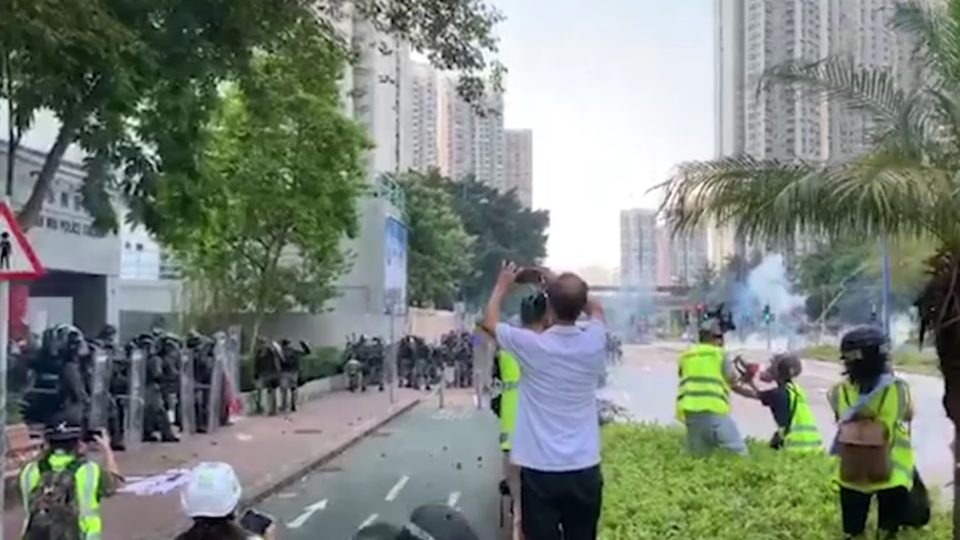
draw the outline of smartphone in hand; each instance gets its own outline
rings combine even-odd
[[[266,514],[253,509],[250,509],[245,512],[241,518],[239,524],[246,530],[258,535],[263,536],[267,530],[274,522],[274,518]]]

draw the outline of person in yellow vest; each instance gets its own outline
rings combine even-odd
[[[513,503],[513,540],[522,540],[520,518],[520,467],[511,462],[510,453],[512,446],[512,439],[516,424],[517,410],[519,402],[519,387],[521,371],[519,362],[507,350],[500,349],[497,354],[497,359],[501,384],[500,403],[500,444],[503,455],[503,468],[508,487]],[[547,300],[542,292],[524,298],[521,303],[520,324],[525,328],[542,333],[549,325],[547,310]]]
[[[816,421],[809,404],[805,391],[795,380],[802,371],[802,364],[799,358],[791,354],[778,354],[773,356],[768,366],[759,376],[760,380],[766,383],[775,383],[775,387],[759,390],[750,378],[746,380],[757,395],[757,399],[770,410],[777,425],[777,429],[770,442],[771,448],[794,452],[806,453],[823,451],[823,444]]]
[[[729,360],[723,348],[724,342],[722,321],[715,316],[701,322],[699,333],[699,342],[682,353],[679,368],[679,386],[677,398],[677,418],[686,425],[688,450],[693,454],[700,456],[708,454],[714,450],[721,449],[742,455],[747,454],[746,446],[730,413],[730,391],[756,400],[756,393],[745,386],[733,364]]]
[[[65,538],[85,540],[100,540],[102,536],[102,524],[100,514],[101,499],[113,494],[122,480],[111,447],[108,435],[101,433],[94,436],[94,440],[103,458],[103,466],[86,459],[83,446],[81,420],[69,412],[62,412],[54,417],[44,430],[47,447],[40,458],[27,464],[20,472],[19,482],[24,511],[23,539],[44,538]]]
[[[838,434],[831,451],[839,456],[836,480],[840,487],[840,502],[844,534],[850,539],[864,535],[872,498],[876,496],[878,503],[878,527],[888,538],[896,535],[901,527],[907,524],[912,504],[910,495],[916,476],[914,453],[911,444],[909,423],[914,415],[908,383],[892,374],[889,361],[889,342],[883,330],[874,326],[863,326],[852,329],[841,338],[840,350],[845,369],[845,378],[830,389],[828,398],[838,424]],[[871,452],[879,452],[886,479],[872,482],[853,480],[860,475],[864,464],[877,462]],[[883,433],[883,444],[862,440],[867,431]],[[867,429],[869,424],[882,425],[882,430]]]

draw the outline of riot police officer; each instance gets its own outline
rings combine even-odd
[[[304,341],[300,341],[296,349],[288,338],[281,341],[281,352],[282,352],[280,377],[281,409],[285,411],[293,412],[297,411],[297,392],[299,385],[301,360],[312,352],[309,347]]]
[[[108,366],[106,375],[107,379],[106,389],[108,394],[107,405],[107,428],[113,450],[122,452],[125,448],[124,441],[126,413],[129,399],[129,376],[130,364],[127,358],[118,347],[116,327],[108,324],[100,332],[95,340],[95,345],[106,353]]]
[[[164,406],[163,388],[166,378],[164,372],[164,363],[161,354],[161,345],[153,334],[153,336],[143,336],[141,343],[147,356],[146,365],[146,378],[144,392],[144,442],[157,442],[156,436],[159,432],[161,442],[178,442],[179,440],[173,432],[172,424]]]
[[[277,411],[276,391],[279,386],[282,352],[278,344],[274,341],[259,337],[257,343],[254,366],[254,374],[256,389],[255,407],[259,415],[264,413],[262,398],[263,391],[267,392],[269,415],[275,415]]]

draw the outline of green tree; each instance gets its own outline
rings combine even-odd
[[[867,114],[874,125],[872,150],[850,159],[834,162],[785,161],[738,156],[712,161],[681,164],[667,184],[662,211],[675,228],[684,230],[713,218],[722,224],[734,224],[746,236],[792,241],[798,232],[831,238],[876,239],[880,237],[934,238],[938,252],[928,260],[929,277],[917,302],[921,323],[921,337],[926,329],[933,332],[945,384],[944,408],[956,428],[960,428],[960,253],[960,188],[960,0],[932,3],[913,1],[898,4],[892,16],[893,29],[911,34],[918,44],[915,60],[919,75],[915,87],[901,87],[895,74],[886,68],[858,65],[846,58],[831,58],[811,64],[792,62],[773,68],[764,79],[764,88],[786,83],[799,91],[809,90]],[[954,511],[955,538],[960,537],[960,512]],[[960,466],[954,486],[960,491]]]
[[[471,273],[465,278],[461,288],[464,300],[472,305],[477,305],[484,301],[492,288],[503,260],[511,260],[521,265],[531,265],[540,264],[546,255],[547,231],[549,224],[549,212],[542,210],[531,210],[523,207],[513,191],[503,193],[472,178],[468,178],[458,182],[445,182],[446,188],[452,197],[467,234],[474,238],[470,262]]]
[[[180,219],[176,227],[166,228],[161,240],[173,248],[188,277],[198,281],[211,290],[214,307],[227,313],[248,312],[253,314],[252,339],[256,339],[263,316],[300,306],[315,312],[334,294],[333,281],[347,267],[340,240],[357,232],[356,201],[365,188],[365,153],[370,147],[360,126],[341,112],[339,79],[345,60],[341,50],[321,35],[305,33],[277,52],[259,54],[250,70],[227,89],[203,138],[199,182],[163,182],[159,191],[158,209]],[[176,207],[187,198],[196,200],[203,213],[179,213]]]
[[[9,0],[0,4],[0,94],[13,121],[6,135],[11,164],[22,134],[29,130],[38,111],[50,110],[61,123],[58,135],[49,150],[18,218],[22,226],[29,227],[36,221],[46,194],[67,149],[77,143],[87,154],[83,201],[101,229],[116,228],[117,220],[108,192],[124,193],[135,217],[159,234],[186,213],[204,214],[196,200],[185,198],[174,217],[156,210],[158,180],[192,182],[203,174],[198,169],[205,130],[218,106],[218,86],[225,80],[233,80],[249,68],[254,51],[271,51],[307,23],[347,50],[354,45],[342,42],[334,24],[354,12],[363,16],[388,39],[403,39],[441,69],[461,71],[460,93],[476,102],[488,74],[497,86],[503,67],[490,60],[498,45],[493,30],[503,16],[482,0],[232,0],[165,0],[150,2],[135,0]],[[358,43],[387,51],[386,42]],[[8,190],[14,171],[7,174]]]
[[[447,180],[440,176],[437,170],[424,174],[412,172],[402,176],[401,181],[405,196],[405,219],[409,232],[409,263],[408,270],[409,300],[412,305],[422,306],[430,304],[449,309],[457,298],[458,288],[470,269],[470,259],[464,255],[470,252],[471,238],[465,231],[462,222],[453,205],[453,198],[445,186]]]

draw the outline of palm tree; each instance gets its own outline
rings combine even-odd
[[[710,222],[735,225],[745,237],[790,242],[799,234],[836,238],[877,238],[885,235],[936,239],[938,253],[928,261],[930,278],[918,301],[922,331],[932,331],[945,383],[944,407],[956,430],[960,427],[960,250],[960,0],[932,3],[915,0],[897,4],[890,23],[895,30],[916,37],[917,82],[908,89],[888,68],[861,66],[844,57],[829,58],[813,63],[790,62],[774,67],[761,79],[760,93],[780,84],[779,90],[805,92],[867,113],[873,124],[871,151],[847,160],[824,162],[760,159],[743,155],[702,162],[680,164],[672,177],[660,186],[666,194],[660,212],[679,234]],[[955,474],[954,538],[960,539],[960,473]]]

